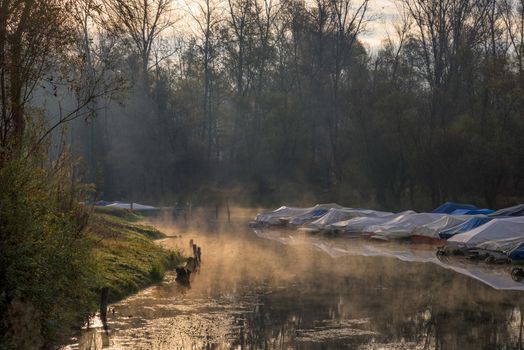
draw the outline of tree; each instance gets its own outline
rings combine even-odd
[[[218,156],[220,152],[218,138],[218,123],[216,114],[217,104],[217,96],[218,92],[215,88],[216,85],[215,80],[216,73],[214,72],[219,50],[217,40],[221,23],[223,20],[223,4],[212,0],[205,0],[196,4],[199,12],[195,13],[188,4],[189,11],[197,26],[198,33],[196,37],[200,49],[203,74],[203,91],[202,106],[204,123],[202,129],[202,136],[206,141],[206,158],[207,168],[210,169],[211,161],[211,157],[215,155],[215,161],[218,162]]]
[[[155,41],[161,34],[173,26],[174,20],[170,6],[170,0],[104,0],[105,10],[106,15],[105,19],[109,28],[117,35],[121,35],[123,40],[129,44],[140,61],[140,71],[146,88],[148,88],[148,72],[150,68],[150,63],[151,55]]]
[[[24,140],[27,122],[26,108],[34,90],[44,79],[53,80],[50,69],[60,56],[68,56],[67,50],[72,42],[71,29],[71,21],[67,14],[67,10],[71,5],[70,1],[62,0],[38,1],[28,0],[14,2],[8,1],[0,2],[0,109],[1,116],[0,123],[0,167],[8,158],[21,155],[26,145]]]

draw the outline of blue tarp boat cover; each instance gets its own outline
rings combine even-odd
[[[490,221],[492,218],[484,217],[472,217],[472,218],[462,223],[447,229],[439,232],[440,238],[444,239],[448,239],[453,236],[457,234],[465,232],[480,226]]]
[[[495,217],[509,217],[524,216],[524,204],[521,204],[502,209],[499,210],[491,214],[490,215],[490,216]]]
[[[495,212],[494,210],[485,208],[483,209],[477,209],[473,210],[465,209],[459,209],[455,210],[450,214],[453,215],[488,215]]]
[[[470,204],[466,204],[450,202],[446,202],[438,207],[431,212],[434,213],[440,213],[449,214],[456,210],[461,209],[474,210],[479,209],[475,206]]]
[[[512,250],[510,251],[508,255],[510,259],[517,261],[521,261],[524,260],[524,243],[522,243],[516,247]]]

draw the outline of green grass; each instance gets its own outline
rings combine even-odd
[[[101,287],[108,287],[110,291],[110,297],[112,301],[118,300],[152,283],[158,282],[163,279],[165,271],[173,268],[182,262],[183,258],[178,252],[167,250],[154,243],[154,239],[161,239],[165,235],[153,227],[136,223],[143,217],[128,210],[100,208],[95,210],[90,220],[90,236],[95,245],[94,253],[99,269]]]
[[[102,214],[109,215],[115,218],[119,218],[125,220],[129,222],[134,222],[139,221],[143,219],[143,217],[135,211],[130,210],[111,207],[96,206],[94,210],[95,214]]]

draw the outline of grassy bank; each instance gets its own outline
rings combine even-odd
[[[157,229],[139,223],[143,218],[129,211],[101,209],[93,212],[76,200],[83,188],[81,184],[71,183],[66,167],[49,171],[27,162],[12,161],[0,169],[0,349],[32,349],[49,348],[69,333],[71,327],[78,327],[98,308],[101,288],[109,287],[111,301],[115,301],[161,279],[166,269],[173,267],[183,260],[179,254],[163,249],[153,241],[164,236]]]
[[[110,291],[110,297],[112,301],[118,300],[148,285],[162,280],[166,270],[171,269],[183,261],[182,256],[177,252],[167,250],[154,243],[155,239],[163,238],[164,234],[153,227],[139,223],[144,217],[129,210],[104,208],[97,208],[90,219],[89,228],[89,236],[94,242],[94,256],[97,262],[100,283],[100,287],[108,287]]]

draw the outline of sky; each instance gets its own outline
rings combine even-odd
[[[366,32],[361,34],[360,39],[364,44],[368,50],[373,51],[381,46],[382,42],[387,36],[388,31],[393,35],[392,25],[398,18],[398,12],[396,4],[396,0],[370,0],[368,11],[368,15],[373,19],[366,25]],[[175,0],[179,3],[178,8],[182,10],[182,22],[188,23],[192,21],[191,12],[198,15],[199,10],[196,4],[193,0]],[[196,30],[191,25],[182,29],[182,32],[189,30],[190,31]],[[357,6],[361,3],[360,0],[352,0],[353,6]],[[219,0],[220,4],[224,2]],[[180,33],[180,28],[178,30]]]
[[[368,49],[372,51],[380,46],[382,42],[387,36],[388,32],[393,36],[392,25],[398,19],[399,13],[394,0],[371,0],[370,3],[369,14],[375,19],[367,25],[367,31],[361,35],[360,40],[366,45]]]

